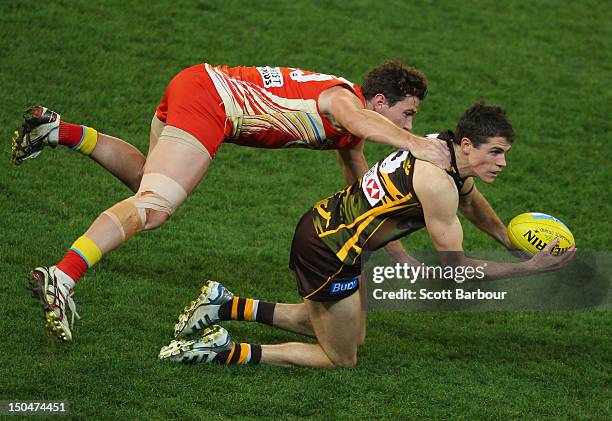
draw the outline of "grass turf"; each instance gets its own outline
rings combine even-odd
[[[60,345],[43,333],[37,308],[24,289],[26,272],[35,266],[54,263],[100,212],[129,194],[126,188],[84,157],[59,149],[17,168],[8,163],[8,140],[23,108],[33,102],[48,105],[70,120],[125,139],[146,152],[149,119],[171,76],[186,66],[204,61],[234,65],[289,65],[341,75],[359,83],[370,68],[386,59],[400,59],[423,70],[430,78],[430,92],[416,119],[415,132],[424,133],[452,127],[463,110],[479,97],[506,107],[519,136],[509,156],[509,169],[491,186],[479,185],[504,221],[528,209],[549,212],[570,224],[581,250],[610,251],[610,139],[611,15],[606,3],[583,0],[561,5],[556,2],[429,2],[313,1],[309,2],[175,1],[38,2],[5,0],[0,5],[0,89],[2,150],[7,158],[0,166],[0,275],[4,282],[0,331],[5,344],[0,371],[0,399],[67,399],[74,418],[158,419],[277,418],[453,418],[476,419],[539,418],[610,419],[610,312],[582,311],[547,313],[371,313],[366,341],[357,368],[335,371],[265,367],[187,367],[157,362],[156,353],[167,339],[177,313],[207,278],[222,280],[240,295],[298,303],[293,276],[286,266],[294,225],[308,206],[344,185],[333,152],[267,151],[225,145],[199,189],[164,228],[130,241],[87,274],[75,293],[82,320],[76,324],[74,344]],[[297,336],[263,326],[228,323],[228,329],[241,340],[267,343],[300,340]],[[464,223],[466,249],[494,249],[494,242]],[[404,241],[410,249],[430,249],[425,231]],[[369,145],[365,154],[371,162],[385,155],[386,148]]]

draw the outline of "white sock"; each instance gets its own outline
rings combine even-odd
[[[70,290],[75,286],[75,283],[73,279],[55,266],[56,276],[58,276],[60,282]]]
[[[47,138],[49,143],[56,145],[58,144],[59,138],[59,126],[54,128],[49,132],[49,133]]]

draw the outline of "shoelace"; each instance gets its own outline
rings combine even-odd
[[[74,322],[75,318],[80,319],[80,317],[76,310],[76,305],[72,297],[73,297],[73,290],[71,289],[70,288],[68,296],[66,297],[66,301],[70,310],[71,310],[71,329],[73,329]]]
[[[71,312],[71,321],[70,328],[73,329],[75,317],[81,319],[76,310],[76,305],[72,297],[74,293],[72,289],[68,290],[68,292],[66,295],[64,292],[66,288],[64,284],[60,284],[59,289],[57,286],[57,280],[54,289],[56,291],[55,295],[55,299],[59,301],[64,301],[64,304],[68,304],[68,306]],[[63,310],[65,313],[65,305]]]

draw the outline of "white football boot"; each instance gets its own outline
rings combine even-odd
[[[234,295],[229,291],[220,283],[209,280],[201,289],[201,293],[197,298],[184,308],[183,312],[179,316],[174,328],[174,337],[177,338],[189,335],[220,321],[219,314],[219,309],[221,305],[233,299]]]
[[[49,146],[53,148],[57,147],[58,141],[49,139],[49,135],[53,130],[58,128],[60,123],[60,115],[42,106],[32,106],[25,111],[22,117],[22,125],[15,131],[12,139],[11,152],[11,161],[17,165],[28,159],[32,159],[37,157],[41,153],[44,146]]]
[[[170,344],[161,348],[159,355],[159,359],[167,359],[185,363],[214,362],[218,355],[232,350],[234,344],[227,330],[218,325],[215,325],[202,331],[203,336],[195,340],[188,340],[182,339],[176,340],[172,340]]]
[[[44,321],[45,325],[51,334],[63,341],[68,341],[72,340],[71,326],[73,326],[75,317],[80,318],[76,311],[76,306],[72,297],[73,293],[72,289],[62,279],[68,275],[65,275],[54,266],[49,267],[40,267],[36,268],[30,273],[29,278],[30,282],[29,287],[32,291],[32,296],[38,300],[41,304],[44,312]],[[72,315],[71,324],[68,323],[66,311],[66,304],[70,308]]]

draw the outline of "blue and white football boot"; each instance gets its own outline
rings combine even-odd
[[[220,283],[209,280],[201,289],[201,293],[197,298],[184,308],[183,312],[179,316],[174,328],[174,338],[184,337],[221,321],[219,315],[219,308],[225,303],[232,300],[235,295],[229,291]]]
[[[185,363],[214,362],[218,355],[226,353],[232,350],[234,344],[227,330],[218,325],[214,325],[210,328],[204,329],[200,338],[195,340],[188,340],[182,339],[176,340],[172,340],[170,344],[161,348],[159,355],[159,359],[167,359]]]

